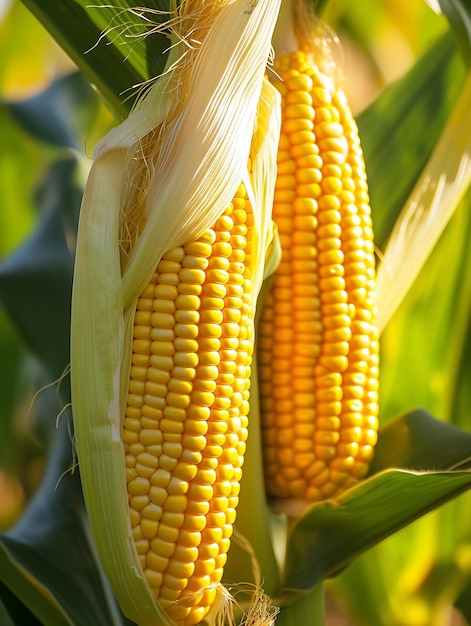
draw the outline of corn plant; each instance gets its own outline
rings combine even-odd
[[[0,273],[2,360],[1,426],[8,443],[19,415],[34,416],[35,431],[46,454],[44,471],[19,519],[7,522],[0,540],[1,624],[163,625],[222,624],[326,624],[325,592],[343,602],[354,624],[446,624],[453,606],[470,621],[466,510],[471,442],[466,422],[470,292],[467,258],[471,138],[470,13],[466,2],[437,2],[440,36],[402,78],[381,93],[354,121],[344,94],[335,38],[322,21],[335,17],[336,3],[292,0],[151,2],[137,8],[125,0],[113,4],[22,0],[81,69],[30,100],[1,103],[5,125],[1,179],[9,180],[10,144],[18,151],[18,162],[49,163],[33,202],[41,209],[36,230],[15,252],[4,235]],[[15,238],[12,201],[31,203],[31,173],[27,188],[4,187],[4,232]],[[2,466],[11,471],[21,447],[2,444]],[[354,8],[343,14],[361,36]],[[436,513],[403,529],[437,507]],[[378,332],[382,340],[378,371]]]

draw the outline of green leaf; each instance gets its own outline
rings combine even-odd
[[[4,311],[0,307],[0,352],[1,356],[0,363],[0,466],[12,471],[17,451],[14,444],[14,430],[13,421],[17,405],[21,400],[26,391],[24,381],[23,370],[26,359],[26,355],[23,345],[14,331]]]
[[[447,413],[456,425],[463,427],[469,427],[469,408],[471,404],[471,388],[469,384],[471,377],[471,267],[469,263],[469,242],[471,238],[471,189],[464,198],[461,214],[462,219],[457,222],[455,231],[448,235],[448,252],[453,251],[455,260],[453,264],[448,254],[446,267],[442,269],[444,275],[449,267],[454,278],[448,280],[451,297],[447,298],[449,308],[448,313],[448,329],[453,329],[453,333],[445,334],[442,340],[452,354],[450,369],[451,373],[450,377],[449,400],[447,408]],[[437,282],[441,278],[437,275]]]
[[[306,0],[307,3],[310,8],[313,6],[314,7],[317,14],[320,15],[324,12],[328,5],[330,0],[311,0],[310,2]]]
[[[471,464],[471,434],[452,425],[438,420],[422,409],[396,417],[380,430],[377,447],[369,478],[335,499],[314,505],[294,526],[288,542],[284,589],[288,591],[309,591],[323,578],[335,574],[362,553],[411,522],[471,487],[471,471],[449,471],[458,464],[461,470]]]
[[[471,67],[471,6],[468,0],[439,0],[440,7],[448,20],[452,31],[465,61],[468,67]]]
[[[470,320],[471,302],[471,268],[469,262],[469,243],[471,235],[471,194],[467,195],[461,207],[455,213],[409,293],[382,335],[382,366],[380,370],[380,412],[383,420],[402,412],[409,407],[426,406],[429,411],[458,426],[467,428],[469,421],[469,408],[471,404],[469,379],[466,375],[466,366],[470,352],[465,350],[465,337]],[[457,392],[461,396],[458,403]]]
[[[440,39],[414,66],[403,78],[384,91],[376,101],[357,118],[367,167],[375,233],[376,245],[382,249],[398,215],[434,147],[460,91],[465,75],[451,37],[448,33]]]
[[[45,624],[49,626],[72,626],[55,601],[43,587],[40,581],[32,580],[29,573],[12,560],[10,556],[0,542],[0,569],[2,579],[8,580],[8,587],[4,584],[0,586],[0,596],[5,602],[9,596],[9,604],[14,606],[12,610],[15,616],[15,622],[10,622],[18,624],[26,623],[30,626]],[[26,607],[32,607],[31,611]]]
[[[452,470],[458,463],[461,470],[471,465],[471,434],[451,424],[438,420],[425,411],[419,409],[397,417],[386,424],[380,430],[374,458],[370,468],[370,476],[389,468],[399,468],[419,471],[429,468],[436,470]]]
[[[45,160],[38,145],[23,133],[19,129],[12,119],[10,109],[4,102],[0,102],[0,184],[1,188],[0,205],[0,258],[11,252],[33,228],[35,221],[35,213],[30,193],[32,185],[36,182],[38,169]]]
[[[53,166],[39,194],[38,203],[45,207],[46,212],[39,227],[32,236],[19,250],[0,265],[0,298],[11,319],[31,350],[48,368],[54,378],[59,377],[69,362],[70,299],[73,265],[72,255],[67,241],[73,244],[81,192],[75,185],[77,161],[70,159],[58,162]]]
[[[41,626],[41,624],[11,592],[4,585],[0,584],[0,623],[4,626],[26,625],[29,626]]]
[[[456,603],[456,607],[461,610],[468,623],[471,621],[471,579],[465,587],[460,594]]]
[[[121,115],[126,115],[132,105],[133,99],[129,91],[132,87],[161,73],[166,61],[166,50],[170,42],[165,35],[155,33],[148,37],[142,36],[150,31],[151,27],[165,18],[170,6],[170,0],[152,0],[146,3],[147,10],[143,13],[138,11],[133,12],[126,10],[137,5],[131,0],[117,0],[110,5],[93,5],[87,0],[49,0],[45,3],[41,0],[21,0],[33,12],[96,87],[110,105]],[[109,31],[108,35],[102,37],[103,31]]]
[[[2,177],[2,162],[0,159],[0,177],[6,180],[0,206],[0,215],[9,215],[33,200],[41,215],[41,223],[28,241],[0,264],[0,300],[20,334],[34,354],[47,366],[54,377],[58,377],[69,362],[68,348],[69,338],[70,299],[76,229],[82,194],[81,163],[69,149],[81,150],[86,142],[98,112],[98,98],[84,77],[77,73],[57,81],[39,96],[20,102],[2,104],[3,111],[8,114],[8,128],[21,129],[21,136],[28,137],[33,145],[48,144],[48,148],[40,154],[41,160],[56,158],[59,152],[59,160],[49,167],[33,199],[9,193],[8,181],[11,177],[11,161],[15,162],[15,156],[5,159],[5,173]],[[31,195],[31,175],[27,172],[27,191]],[[17,144],[10,143],[11,152],[16,155]],[[15,187],[22,189],[17,175]],[[8,227],[13,223],[13,218],[4,225]]]
[[[98,100],[97,96],[84,76],[77,72],[54,82],[48,89],[34,97],[27,99],[5,104],[14,120],[37,141],[43,141],[62,148],[69,147],[81,151],[98,108]]]
[[[336,574],[358,556],[379,542],[444,502],[471,488],[471,472],[462,471],[448,472],[413,472],[402,470],[387,470],[372,477],[346,492],[336,499],[314,505],[294,526],[288,541],[284,586],[285,593],[300,592],[309,592],[324,578]]]
[[[28,509],[18,523],[9,533],[0,535],[0,579],[42,623],[51,626],[123,626],[130,623],[123,618],[117,608],[106,581],[97,563],[95,553],[90,540],[90,533],[84,509],[78,472],[71,473],[73,462],[68,423],[64,415],[61,420],[46,474]]]

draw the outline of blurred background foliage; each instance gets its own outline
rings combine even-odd
[[[37,307],[28,306],[30,290],[41,290],[41,282],[19,280],[3,287],[5,311],[0,300],[0,530],[9,529],[24,511],[43,475],[46,455],[64,402],[53,385],[36,395],[37,391],[60,377],[67,363],[67,328],[61,327],[63,301],[57,295],[70,289],[72,268],[71,254],[82,188],[96,141],[107,131],[113,119],[107,108],[48,33],[18,0],[0,0],[0,258],[4,273],[10,262],[47,267],[47,255],[36,257],[36,251],[46,249],[27,239],[35,232],[41,241],[41,224],[50,219],[64,234],[64,249],[53,251],[64,258],[55,278],[57,291],[36,296]],[[420,407],[467,430],[471,430],[469,419],[471,359],[471,265],[469,261],[471,198],[468,192],[416,283],[382,337],[381,420],[386,421],[398,413]],[[466,625],[471,617],[471,494],[465,494],[385,541],[361,557],[328,585],[329,626],[431,626]],[[389,85],[405,74],[448,28],[445,18],[434,14],[423,0],[337,0],[331,1],[323,17],[340,37],[346,91],[363,133],[368,136],[366,108]],[[36,316],[43,326],[42,339],[27,336],[22,315]],[[45,356],[48,345],[63,346],[52,361]],[[12,317],[8,294],[12,293],[21,309]],[[373,205],[381,190],[372,189],[373,208],[381,221],[381,207]],[[375,170],[376,163],[367,162],[367,169]]]

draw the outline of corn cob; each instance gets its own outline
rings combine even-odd
[[[173,619],[187,626],[202,621],[215,598],[217,585],[221,580],[237,505],[247,428],[250,368],[253,347],[251,281],[251,246],[253,231],[253,216],[245,187],[241,184],[231,204],[215,224],[197,239],[164,254],[151,281],[139,298],[135,315],[132,363],[126,414],[123,424],[130,517],[134,541],[147,582],[161,605]]]
[[[375,322],[375,269],[373,237],[365,169],[357,129],[343,92],[316,65],[313,52],[296,51],[276,57],[274,71],[281,79],[272,81],[282,94],[282,123],[273,216],[279,230],[282,258],[266,300],[258,329],[258,355],[265,473],[268,494],[275,497],[317,501],[335,495],[365,475],[373,453],[377,433],[378,340]]]

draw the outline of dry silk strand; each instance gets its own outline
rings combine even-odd
[[[212,626],[231,619],[230,596],[221,583],[236,512],[245,448],[256,300],[267,268],[273,266],[271,209],[273,201],[280,122],[278,91],[263,78],[280,0],[220,0],[212,2],[197,0],[182,3],[170,22],[176,35],[166,71],[143,93],[128,118],[108,134],[98,146],[82,204],[77,248],[72,309],[71,370],[75,435],[85,501],[98,554],[124,614],[141,626],[190,626],[203,620]],[[198,45],[186,46],[184,38],[198,33]]]
[[[378,339],[376,325],[374,244],[365,170],[357,129],[343,92],[336,84],[336,79],[319,67],[319,52],[313,48],[276,56],[273,82],[282,94],[282,124],[273,215],[278,228],[282,250],[282,260],[273,278],[258,329],[258,354],[264,463],[268,494],[273,497],[313,502],[334,496],[366,475],[377,437],[378,389]]]

